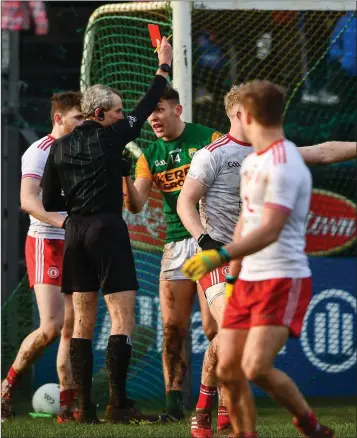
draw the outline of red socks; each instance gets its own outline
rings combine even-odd
[[[77,390],[73,389],[69,389],[60,392],[60,406],[70,406],[76,403],[78,397],[77,394]]]
[[[310,411],[303,416],[299,418],[294,417],[293,422],[295,426],[296,424],[296,426],[304,431],[311,431],[315,432],[318,428],[319,424],[317,417],[314,412]]]
[[[229,425],[230,425],[230,421],[229,417],[228,412],[225,406],[219,406],[218,409],[217,425],[217,429],[220,430],[223,428],[224,428]]]
[[[200,386],[200,390],[199,399],[196,406],[196,409],[204,409],[210,411],[212,410],[213,402],[214,397],[216,393],[217,392],[215,387],[209,387],[201,384]]]
[[[5,380],[8,384],[8,387],[13,387],[18,381],[20,376],[21,375],[17,373],[12,366],[11,367]]]
[[[207,386],[200,384],[200,392],[199,399],[196,406],[196,409],[202,409],[210,411],[212,410],[213,402],[214,397],[216,393],[216,388]],[[217,430],[221,430],[225,428],[231,424],[227,409],[225,406],[218,406]],[[258,438],[257,433],[244,433],[241,438]]]

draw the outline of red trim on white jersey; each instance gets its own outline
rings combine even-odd
[[[274,165],[286,163],[287,159],[286,158],[286,154],[285,147],[283,142],[279,142],[272,148],[273,156],[273,163]]]
[[[42,177],[40,175],[28,173],[29,174],[25,174],[21,177],[23,178],[21,179],[28,178],[42,179]]]
[[[266,148],[260,151],[256,152],[258,154],[256,155],[261,155],[268,151],[269,150],[285,140],[284,138],[281,138],[271,144]]]
[[[277,209],[283,211],[288,214],[290,214],[292,210],[287,207],[279,204],[266,202],[264,204],[264,207],[272,208],[273,209]]]
[[[242,146],[252,147],[250,146],[253,146],[249,143],[241,141],[235,138],[229,134],[227,134],[227,137],[232,141]]]
[[[217,148],[227,144],[231,141],[230,140],[227,135],[224,135],[224,136],[218,139],[209,145],[204,148],[211,152],[212,152]]]
[[[220,137],[211,143],[204,147],[206,148],[203,149],[208,149],[217,144],[223,142],[221,141],[225,141],[227,139],[227,135],[222,135],[224,136]]]
[[[48,147],[50,147],[55,140],[53,137],[48,135],[46,139],[41,142],[37,147],[38,148],[45,151]]]

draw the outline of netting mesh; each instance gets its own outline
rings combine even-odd
[[[93,36],[85,42],[84,51],[85,60],[82,67],[81,89],[98,82],[118,89],[122,95],[125,110],[131,110],[147,90],[148,83],[157,69],[157,56],[153,54],[154,50],[151,44],[148,32],[147,24],[152,23],[158,24],[163,35],[171,35],[171,11],[168,6],[159,4],[160,10],[137,10],[130,11],[130,4],[125,13],[114,13],[115,9],[109,5],[103,7],[104,15],[100,15],[87,27],[86,36]],[[147,126],[143,129],[140,143],[141,147],[146,147],[153,138],[152,130]]]
[[[329,11],[249,11],[235,10],[227,11],[193,10],[192,23],[194,102],[194,117],[196,121],[211,124],[216,127],[228,129],[228,121],[225,116],[222,103],[224,94],[228,91],[231,85],[254,79],[267,79],[286,87],[288,94],[285,125],[289,137],[294,139],[300,145],[323,141],[339,135],[345,139],[354,139],[355,96],[354,92],[355,70],[343,67],[337,56],[341,47],[345,44],[355,15]],[[345,54],[353,61],[353,53]]]

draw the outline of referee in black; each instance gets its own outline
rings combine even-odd
[[[78,423],[95,423],[99,421],[91,397],[93,364],[92,341],[97,311],[98,289],[103,292],[112,323],[106,357],[109,380],[110,397],[105,416],[108,421],[122,423],[156,422],[159,418],[143,416],[126,397],[126,380],[131,354],[131,336],[135,321],[135,300],[138,284],[127,226],[122,217],[123,198],[122,177],[129,170],[122,167],[122,155],[125,145],[137,138],[146,120],[156,107],[165,89],[172,59],[172,47],[164,37],[158,52],[159,67],[150,88],[131,114],[124,119],[121,99],[117,90],[101,85],[93,85],[83,95],[81,104],[86,120],[70,134],[54,142],[46,164],[42,182],[43,193],[42,197],[44,208],[48,211],[67,211],[68,215],[62,227],[66,229],[63,268],[63,280],[62,289],[64,293],[73,295],[75,321],[70,353],[74,379],[78,386],[79,404]]]

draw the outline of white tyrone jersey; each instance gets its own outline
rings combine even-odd
[[[240,193],[240,168],[245,157],[249,154],[253,152],[253,148],[247,143],[240,142],[227,134],[199,151],[194,156],[192,160],[188,176],[198,181],[209,188],[200,202],[200,215],[202,224],[210,236],[214,239],[224,244],[229,244],[232,240],[234,231],[237,220],[240,213],[241,204]]]
[[[22,156],[22,178],[35,178],[41,180],[43,175],[47,159],[52,145],[55,140],[55,138],[48,135],[33,143]],[[42,222],[38,220],[30,215],[30,225],[28,235],[34,237],[38,237],[50,239],[64,239],[64,230]]]
[[[302,278],[309,277],[311,273],[305,251],[305,225],[309,209],[312,187],[312,180],[310,172],[296,146],[291,142],[283,139],[274,143],[267,149],[259,153],[254,153],[247,157],[241,169],[241,195],[243,203],[242,214],[243,225],[242,236],[246,235],[260,225],[262,218],[264,206],[283,210],[290,214],[277,241],[257,253],[244,257],[241,271],[239,277],[244,280],[251,281],[279,278]]]

